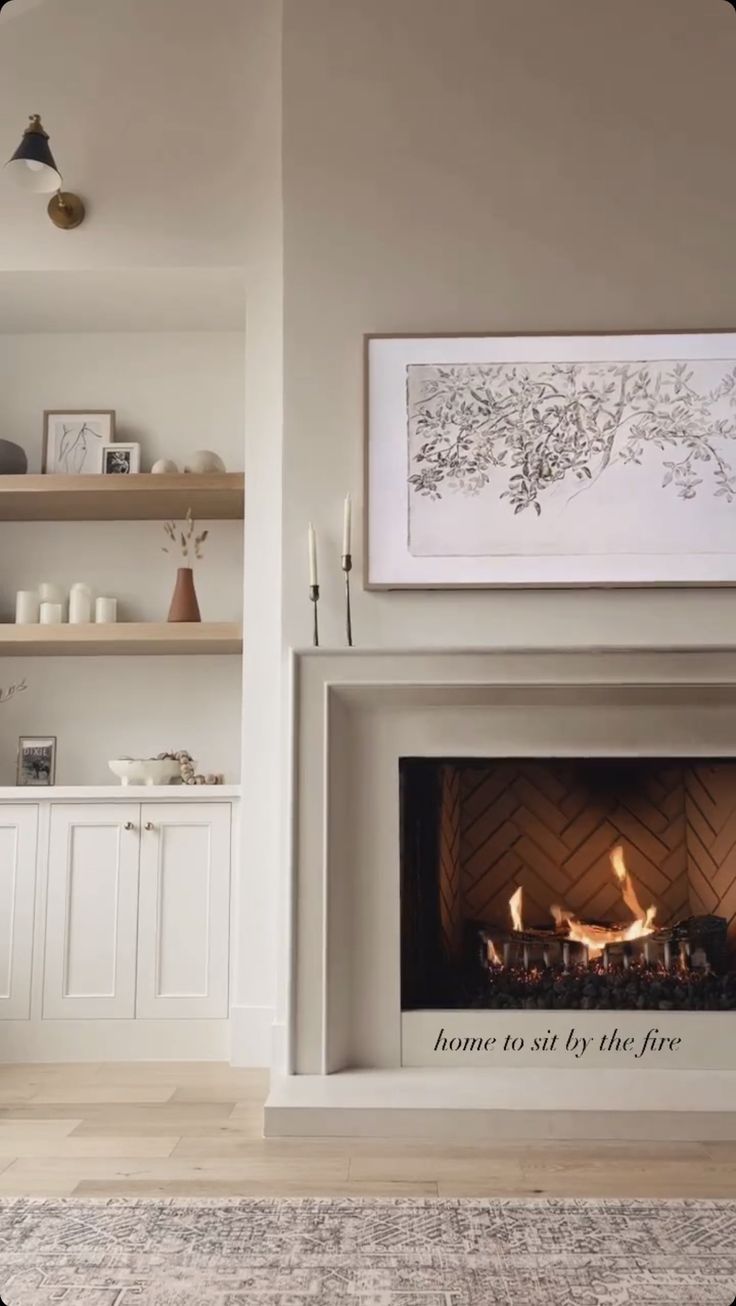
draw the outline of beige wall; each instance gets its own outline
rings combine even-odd
[[[736,326],[736,264],[733,240],[736,188],[733,136],[736,17],[723,0],[400,0],[285,0],[284,81],[285,340],[284,642],[309,643],[310,617],[306,595],[306,523],[314,519],[322,536],[323,638],[334,643],[343,635],[339,554],[340,501],[347,488],[362,496],[362,336],[364,332],[549,331]],[[736,630],[736,598],[719,591],[372,594],[360,592],[361,558],[357,559],[355,627],[361,645],[731,640]]]

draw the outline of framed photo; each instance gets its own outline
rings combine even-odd
[[[102,446],[102,473],[109,475],[130,475],[140,472],[140,443],[115,443]]]
[[[57,737],[23,737],[19,738],[18,746],[16,783],[20,786],[52,786],[55,782]]]
[[[74,475],[95,473],[99,474],[102,469],[102,449],[114,439],[115,425],[115,414],[113,410],[93,411],[51,411],[45,411],[42,468],[43,473]]]
[[[736,585],[736,333],[702,332],[647,335],[372,337],[366,339],[366,547],[368,588],[430,587]]]

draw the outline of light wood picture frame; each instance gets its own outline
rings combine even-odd
[[[72,410],[45,410],[44,417],[42,472],[46,474],[81,475],[102,473],[102,448],[115,439],[115,410],[76,409]]]
[[[365,338],[366,586],[370,589],[419,588],[736,585],[736,335],[732,331],[566,335],[372,335]]]

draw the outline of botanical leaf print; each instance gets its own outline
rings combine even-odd
[[[570,497],[584,492],[615,466],[627,466],[632,472],[654,453],[661,463],[661,491],[687,502],[708,494],[732,504],[736,498],[736,474],[731,460],[736,454],[736,361],[723,362],[715,384],[711,365],[708,384],[698,381],[697,364],[660,362],[428,365],[408,365],[409,427],[409,484],[414,495],[437,501],[449,495],[477,496],[484,491],[494,492],[514,516],[529,511],[541,517],[547,493],[554,487],[569,487]]]

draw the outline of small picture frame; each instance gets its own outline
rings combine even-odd
[[[40,737],[32,737],[20,736],[18,743],[16,782],[19,787],[47,787],[55,784],[57,738],[48,736]]]
[[[100,474],[102,470],[102,449],[114,439],[115,429],[115,410],[77,410],[73,411],[47,410],[44,415],[44,426],[42,468],[44,474],[80,475],[89,474]]]
[[[129,443],[115,442],[102,447],[102,473],[106,475],[129,475],[138,473],[140,469],[140,444],[133,442]]]

